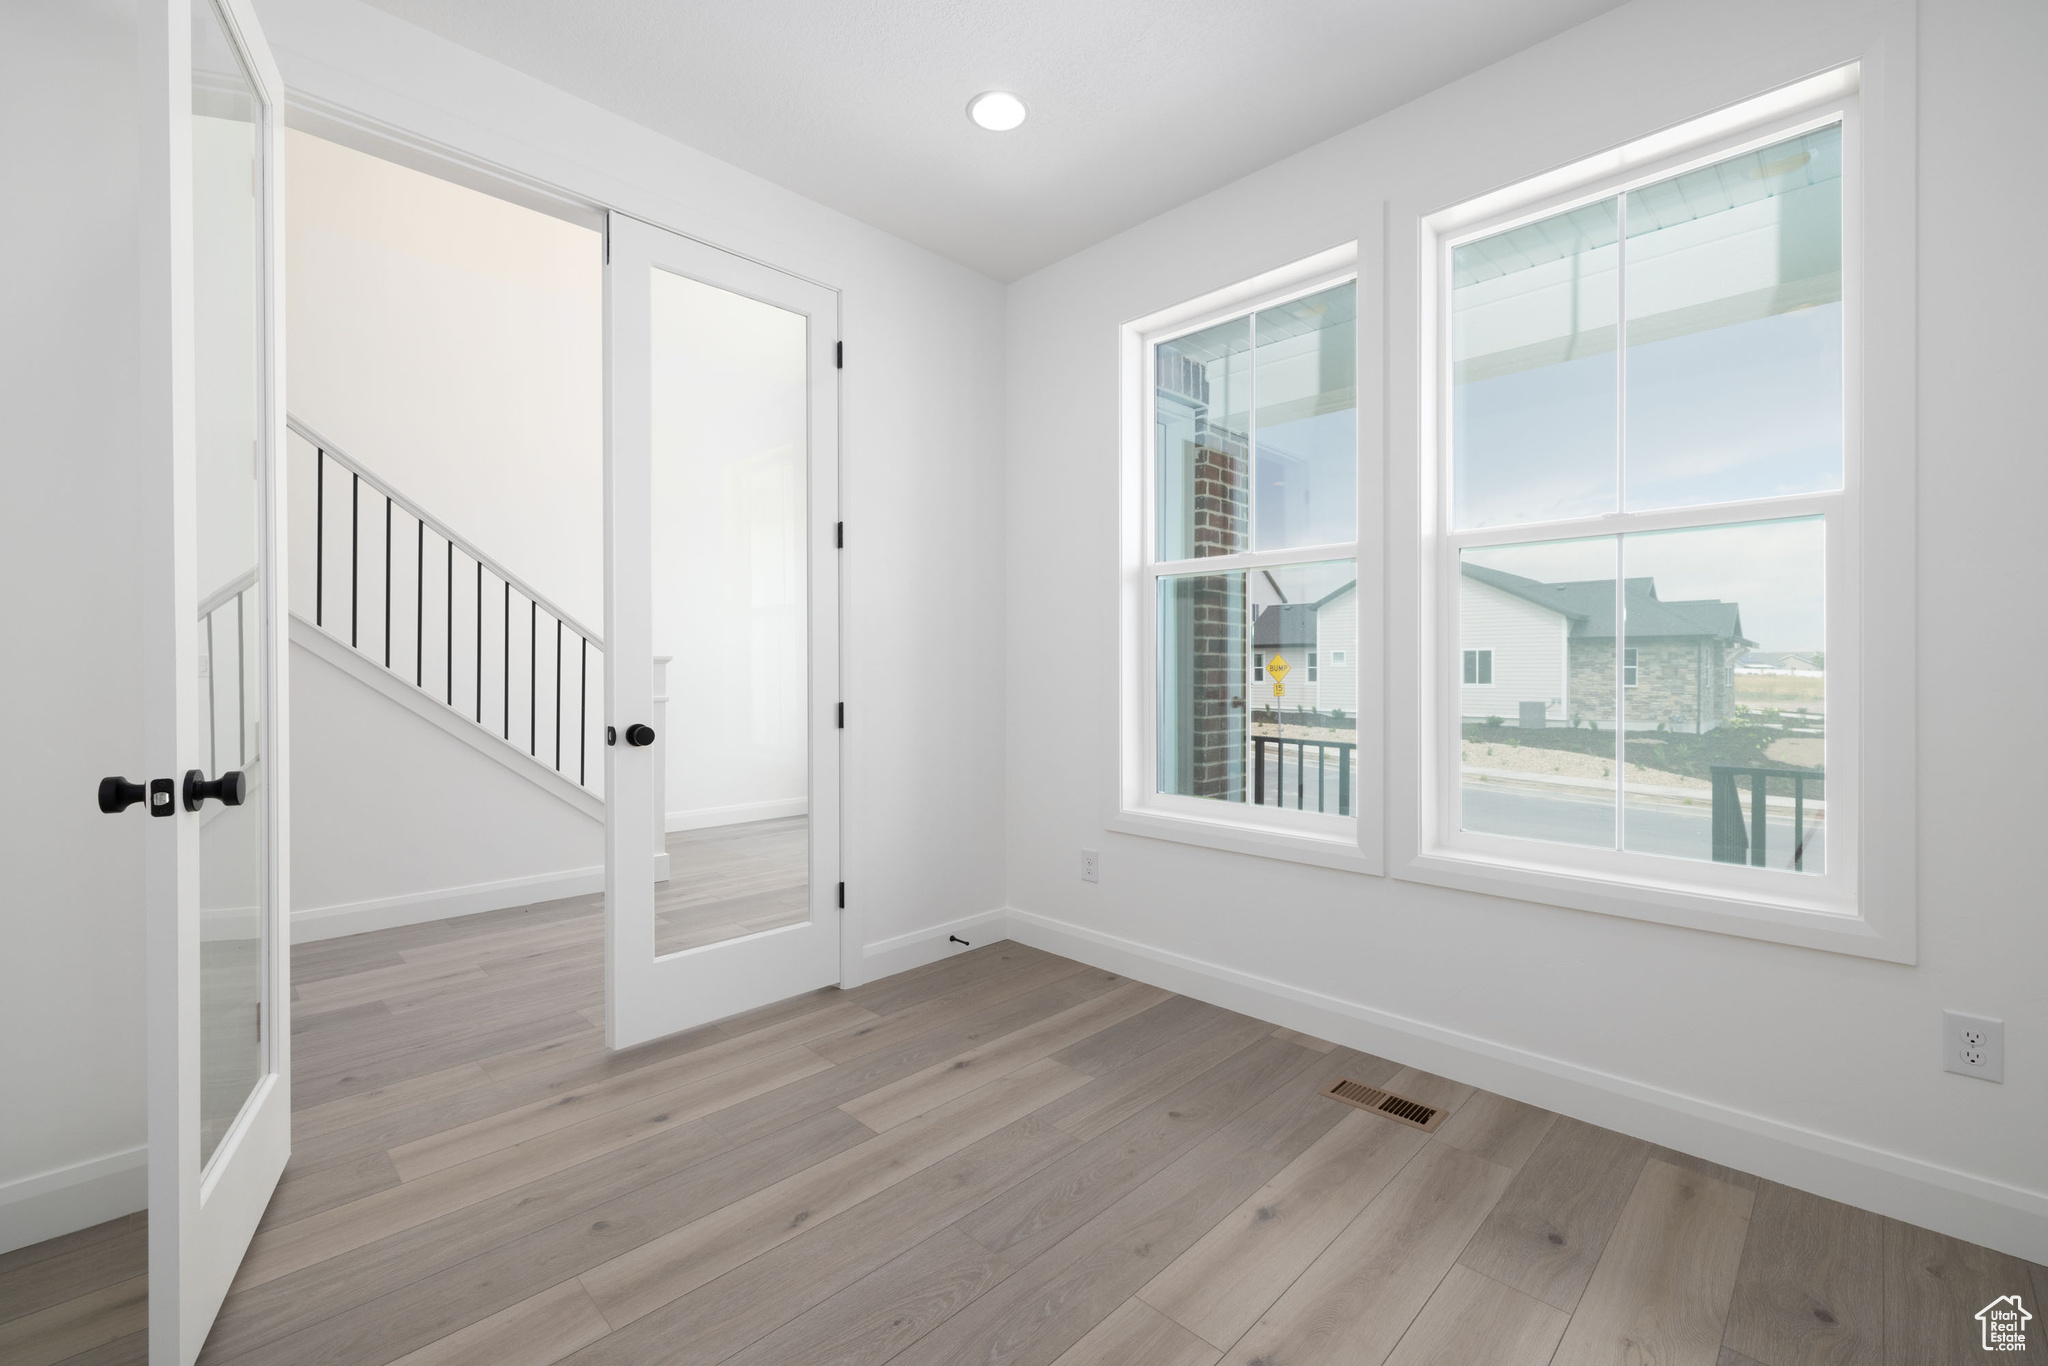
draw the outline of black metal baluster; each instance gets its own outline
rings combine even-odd
[[[529,637],[529,751],[531,757],[537,757],[537,602],[530,600]]]
[[[558,773],[561,768],[561,702],[563,622],[557,617],[557,630],[554,695],[555,725],[555,768]]]
[[[1753,827],[1751,861],[1753,866],[1766,867],[1767,780],[1762,770],[1752,770],[1752,823]]]
[[[208,725],[209,767],[217,773],[218,769],[217,742],[217,707],[215,697],[215,678],[217,674],[218,664],[214,649],[213,612],[209,612],[205,621],[205,631],[208,661]]]
[[[358,646],[359,551],[359,497],[360,475],[352,471],[351,507],[350,639],[352,648]]]
[[[244,623],[244,591],[236,593],[235,602],[237,621],[237,741],[238,767],[246,767],[246,633]]]
[[[479,559],[477,566],[476,625],[476,720],[480,726],[483,722],[482,699],[483,661],[482,622],[483,594],[483,565]]]
[[[588,727],[587,719],[588,639],[582,637],[579,691],[579,785],[587,785],[587,749]]]
[[[415,645],[416,687],[423,688],[423,647],[424,521],[416,518],[416,596],[415,617],[416,633]]]
[[[1297,810],[1302,810],[1305,785],[1305,740],[1297,740]]]
[[[453,633],[452,604],[453,600],[453,566],[454,548],[452,540],[446,543],[447,554],[446,575],[446,615],[444,624],[446,629],[446,678],[447,704],[453,709],[452,647]]]
[[[391,665],[391,608],[392,602],[391,579],[392,555],[392,500],[387,494],[386,505],[384,548],[384,608],[383,612],[384,664],[388,670]]]
[[[502,686],[502,737],[509,741],[509,688],[510,684],[509,659],[510,585],[507,580],[504,585],[503,605],[502,666],[501,676]]]
[[[324,572],[324,449],[316,448],[316,533],[315,538],[316,570],[315,617],[317,627],[323,623]]]

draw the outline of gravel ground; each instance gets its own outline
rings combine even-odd
[[[1613,761],[1594,755],[1508,744],[1492,744],[1467,739],[1463,743],[1463,761],[1466,766],[1538,774],[1556,774],[1573,778],[1603,779],[1612,777]],[[1709,790],[1710,784],[1704,780],[1629,763],[1625,780],[1631,784]]]

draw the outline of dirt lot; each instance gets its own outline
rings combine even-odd
[[[1613,772],[1612,758],[1570,751],[1468,739],[1463,741],[1463,762],[1466,768],[1480,768],[1591,779],[1611,779]],[[1626,783],[1635,785],[1690,788],[1705,791],[1710,787],[1706,780],[1650,768],[1632,762],[1627,765]]]

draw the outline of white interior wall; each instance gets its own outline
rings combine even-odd
[[[2024,0],[1926,8],[1920,16],[1920,580],[1919,612],[1920,962],[1907,967],[1109,833],[1118,749],[1111,678],[1074,660],[1117,660],[1118,325],[1370,232],[1386,199],[1474,195],[1851,58],[1877,29],[1910,53],[1914,12],[1864,0],[1706,5],[1640,0],[1014,284],[1009,291],[1008,868],[1012,932],[1025,939],[1960,1236],[2048,1260],[2048,1001],[2039,984],[2048,938],[2029,855],[2048,743],[2025,723],[2048,650],[2041,619],[1997,586],[2032,582],[2047,475],[2035,454],[2031,369],[2048,266],[2023,246],[1985,250],[1985,237],[2048,215],[2048,187],[2012,168],[2034,163],[2048,103],[2034,60],[2048,45],[2048,12]],[[2007,1021],[2007,1079],[1997,1086],[1940,1070],[1940,1012],[1946,1006]],[[1081,847],[1101,847],[1101,885],[1079,880]],[[1986,640],[2013,666],[1984,670]]]
[[[290,412],[593,630],[603,618],[601,237],[594,231],[289,128],[285,139],[287,391]],[[301,458],[287,472],[296,487],[312,480],[311,466]]]
[[[352,112],[493,165],[840,289],[847,364],[842,387],[843,695],[848,707],[843,828],[852,976],[889,972],[950,951],[946,935],[965,918],[998,916],[1002,900],[1002,744],[990,719],[1002,704],[1002,289],[986,278],[514,72],[352,0],[261,0],[258,8],[288,86],[306,106]],[[926,697],[899,686],[904,664],[929,647],[931,621],[949,622],[955,647],[947,665],[956,686]],[[932,731],[971,737],[965,748],[919,744]]]
[[[0,7],[0,165],[10,204],[0,223],[0,447],[0,581],[8,585],[8,646],[0,655],[0,707],[14,779],[0,791],[0,923],[6,935],[0,977],[0,1252],[139,1208],[144,1204],[142,806],[116,817],[98,813],[93,790],[103,774],[143,779],[143,719],[139,667],[142,579],[136,487],[138,278],[134,10],[126,0],[23,0]]]
[[[294,642],[291,660],[293,771],[292,934],[297,942],[602,890],[603,880],[602,822]]]

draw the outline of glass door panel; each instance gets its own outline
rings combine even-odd
[[[804,315],[658,267],[650,271],[653,641],[655,656],[668,658],[663,807],[669,878],[656,892],[655,952],[667,954],[805,922],[811,917],[807,733],[807,401],[806,320]]]
[[[200,1163],[209,1162],[265,1069],[261,1043],[264,961],[262,781],[259,670],[265,616],[259,558],[265,328],[259,189],[259,102],[244,66],[212,5],[192,5],[191,146],[192,152],[194,392],[199,736],[203,780],[241,774],[241,803],[204,802],[200,810]]]

